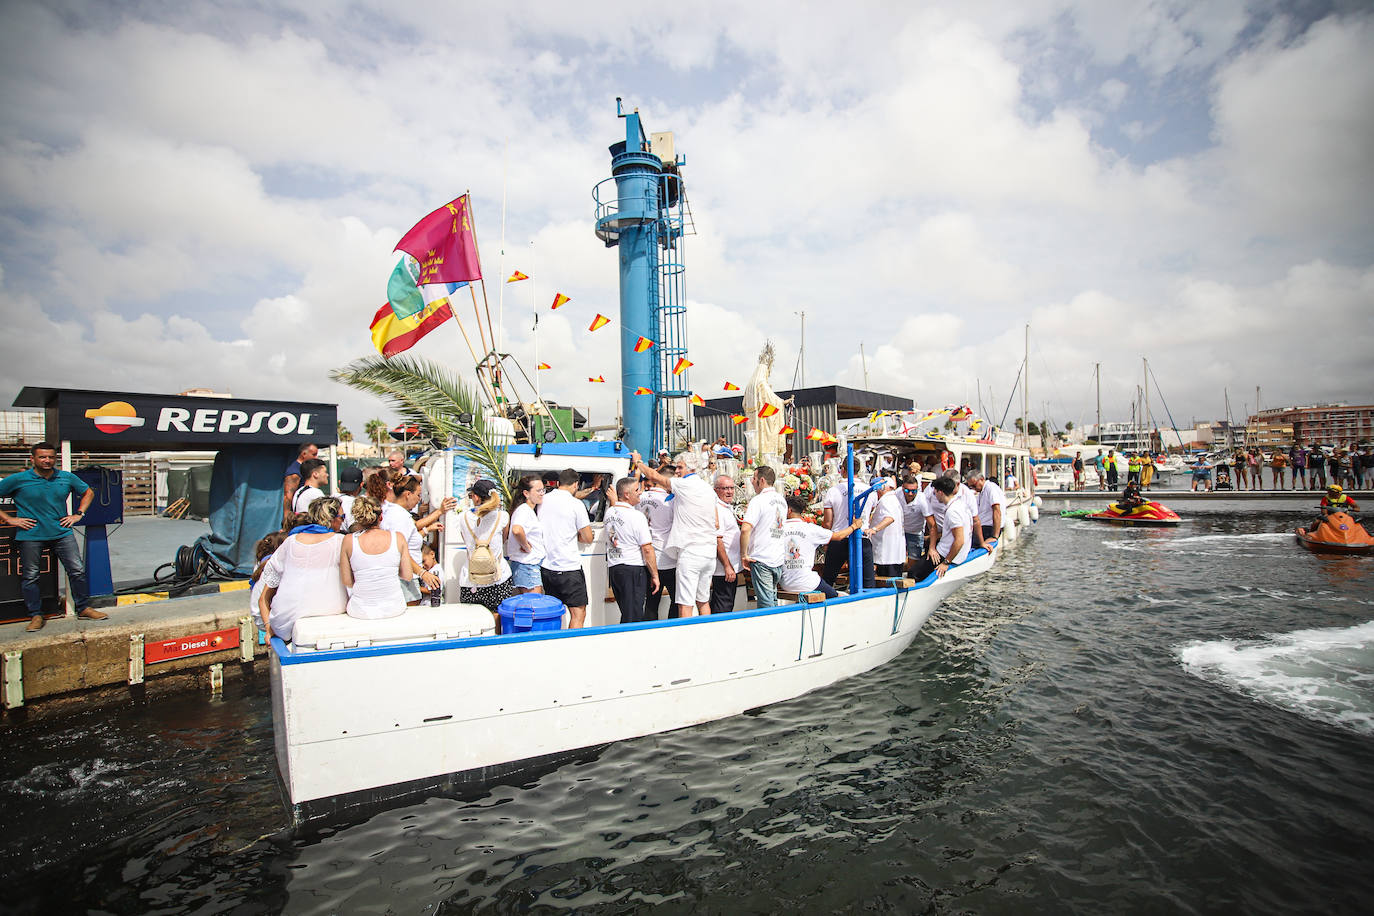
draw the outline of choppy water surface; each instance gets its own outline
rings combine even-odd
[[[947,601],[907,654],[876,672],[753,715],[616,745],[519,786],[391,809],[360,823],[307,834],[289,831],[274,781],[266,684],[214,701],[199,696],[44,718],[6,730],[0,753],[0,867],[10,878],[0,908],[14,911],[384,913],[667,910],[735,913],[851,910],[993,912],[1369,912],[1374,886],[1374,560],[1305,553],[1288,534],[1298,516],[1212,506],[1177,530],[1125,530],[1048,517],[1009,551],[1000,570]]]

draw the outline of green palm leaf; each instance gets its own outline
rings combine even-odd
[[[404,423],[416,426],[422,435],[452,443],[468,459],[490,469],[504,496],[506,505],[510,505],[511,496],[507,482],[505,446],[495,443],[495,431],[490,428],[479,391],[450,370],[436,363],[420,358],[400,356],[392,358],[372,357],[356,360],[345,367],[331,371],[330,378],[357,390],[373,394],[389,405]],[[469,424],[459,418],[470,418]]]

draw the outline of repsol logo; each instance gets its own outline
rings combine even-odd
[[[312,413],[304,413],[259,411],[251,413],[233,409],[203,408],[192,410],[184,408],[163,407],[155,427],[161,432],[174,431],[185,433],[230,433],[253,434],[265,430],[278,435],[312,435],[316,433],[311,424]]]

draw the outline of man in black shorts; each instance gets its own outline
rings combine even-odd
[[[584,626],[588,598],[579,545],[592,542],[594,537],[585,505],[573,495],[579,484],[579,475],[575,470],[565,469],[559,476],[559,487],[547,493],[539,510],[539,518],[543,531],[546,554],[541,564],[541,580],[546,593],[562,602],[568,609],[570,630]]]

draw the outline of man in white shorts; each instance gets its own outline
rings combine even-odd
[[[689,466],[685,455],[679,455],[675,461],[676,477],[668,477],[645,464],[638,452],[632,452],[632,468],[652,483],[670,490],[674,511],[672,528],[664,552],[676,556],[676,598],[679,614],[683,617],[708,614],[711,583],[717,557],[718,527],[718,502],[711,486]]]

